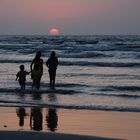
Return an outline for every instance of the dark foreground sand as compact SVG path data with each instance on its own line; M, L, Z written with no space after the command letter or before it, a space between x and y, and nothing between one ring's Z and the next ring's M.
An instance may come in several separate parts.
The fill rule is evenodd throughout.
M116 140L118 139L108 138L99 137L89 136L75 135L67 134L51 133L39 132L19 131L0 131L0 140Z

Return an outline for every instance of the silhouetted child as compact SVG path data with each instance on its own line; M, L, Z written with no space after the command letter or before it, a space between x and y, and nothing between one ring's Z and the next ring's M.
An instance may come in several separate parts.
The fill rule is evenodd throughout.
M26 90L25 89L26 75L28 75L30 72L25 71L24 69L24 65L20 65L20 70L17 74L16 76L16 80L18 80L22 90Z
M25 118L27 114L26 113L25 108L22 107L18 109L17 109L16 113L17 111L17 115L19 118L19 126L24 126L24 118Z
M58 60L56 56L55 57L55 52L53 51L52 50L51 55L48 60L47 59L46 66L49 68L48 72L49 71L50 82L50 86L53 87L55 86L55 81L56 71L58 64Z
M31 79L33 80L32 89L35 87L35 88L39 90L40 86L40 74L39 67L36 65L34 65L34 68L31 73Z

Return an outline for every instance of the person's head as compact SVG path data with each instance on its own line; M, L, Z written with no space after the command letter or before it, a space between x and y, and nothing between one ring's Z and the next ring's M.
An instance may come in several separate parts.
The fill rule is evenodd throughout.
M20 70L23 71L24 69L24 65L20 65Z
M51 57L55 57L55 51L52 51L51 53Z
M40 59L41 55L41 51L38 51L36 54L36 59Z

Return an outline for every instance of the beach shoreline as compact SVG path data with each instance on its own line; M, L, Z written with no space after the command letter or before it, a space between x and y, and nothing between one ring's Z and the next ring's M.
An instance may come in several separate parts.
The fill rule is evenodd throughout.
M87 136L92 137L92 139L110 138L111 139L130 139L137 140L140 136L139 132L140 128L139 122L140 118L140 113L136 112L126 112L110 111L106 111L84 110L80 110L49 108L35 108L31 107L25 108L24 113L18 111L23 110L23 108L13 107L0 107L0 118L1 122L0 129L0 136L4 136L6 140L10 138L8 137L11 135L16 138L17 137L23 136L18 132L23 132L26 138L27 136L28 138L28 133L30 133L30 139L32 136L33 138L32 133L36 131L40 138L41 137L48 137L48 135L54 135L54 138L51 137L50 139L55 139L57 135L61 138L61 134L68 134L64 137L68 140L68 136L67 135L75 135L71 137L74 138L82 140L82 137L79 138L79 134L81 136L86 136L87 140L88 140ZM35 125L35 122L36 118L31 116L33 110L34 110L38 117L37 118L37 125ZM22 122L20 121L25 120ZM24 116L24 118L21 117ZM30 119L33 118L32 120Z

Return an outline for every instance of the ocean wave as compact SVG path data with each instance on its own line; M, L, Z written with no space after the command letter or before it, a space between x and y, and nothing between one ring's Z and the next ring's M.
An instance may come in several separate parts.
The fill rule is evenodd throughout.
M106 67L140 67L140 63L136 62L96 62L80 61L59 61L59 65L66 66L73 66L71 65L76 66L76 65L79 66L91 66ZM23 59L21 60L14 60L8 59L10 60L2 60L4 59L0 60L0 63L31 63L32 60L26 60L28 59L24 60Z
M21 63L29 63L30 61L30 64L32 60L14 60L8 59L10 60L6 59L8 60L0 60L0 63L18 63L16 64Z
M125 62L95 62L81 61L74 62L66 61L60 61L59 64L62 65L66 65L66 66L70 65L85 66L91 66L106 67L140 67L140 63L136 62L127 62L129 63Z
M103 53L101 52L97 52L89 51L81 52L81 49L80 52L76 53L78 52L74 53L73 54L73 50L70 54L65 53L67 54L63 54L62 53L61 58L95 58L96 56L96 58L100 57L98 58L107 57L112 57L112 55Z
M58 44L54 45L52 41L52 44L42 44L38 42L34 43L36 42L30 42L26 44L22 43L1 43L0 41L0 49L2 49L10 51L15 51L21 49L28 50L29 48L34 49L42 49L40 48L44 49L42 51L43 53L46 49L47 51L52 49L66 51L71 51L69 52L78 51L83 51L81 52L90 51L99 51L103 52L108 51L108 52L113 51L111 52L115 51L119 51L123 52L125 51L132 52L136 52L140 50L140 44L134 45L136 44L126 45L121 45L105 44L107 43L102 44L98 44L94 45L96 44L91 45L87 44L81 45L75 45L77 44L72 45Z
M92 110L96 110L111 111L115 111L130 112L140 112L140 108L138 107L131 107L127 106L129 107L119 106L109 106L105 105L107 106L99 105L67 105L63 104L47 103L41 102L25 101L12 101L0 100L0 106L9 107L7 106L14 107L21 107L19 106L26 107L37 107L46 108L44 107L51 108L56 108L60 109L58 108L69 109L77 109Z
M3 94L7 93L14 94L12 93L17 94L37 94L35 93L40 94L47 94L51 93L58 94L67 94L71 95L77 93L78 92L79 94L79 92L74 90L60 89L53 89L49 88L51 89L41 90L34 90L28 89L24 90L16 89L7 89L1 88L0 91L0 93L5 93Z
M140 98L140 95L132 94L119 94L121 93L116 94L102 93L92 93L89 95L101 96L114 97L127 98L132 99L130 98L135 99L136 99Z
M102 91L134 91L132 92L140 91L140 86L109 86L105 87L100 87L99 90Z

